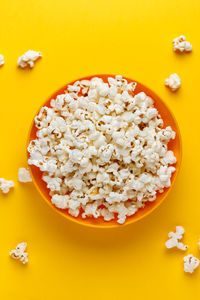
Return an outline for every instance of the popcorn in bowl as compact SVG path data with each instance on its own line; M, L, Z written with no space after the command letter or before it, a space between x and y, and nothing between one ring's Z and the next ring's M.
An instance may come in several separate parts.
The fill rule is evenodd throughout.
M162 118L153 104L153 100L143 92L135 93L136 82L129 83L119 75L114 78L110 76L106 82L102 78L94 77L90 80L83 80L77 81L72 85L68 85L66 92L51 100L50 107L44 106L35 118L35 125L37 129L36 138L32 139L28 147L29 157L28 163L37 167L42 173L42 178L48 188L53 205L62 210L67 210L69 214L75 217L90 218L102 218L107 222L116 219L119 224L123 224L126 220L127 216L131 216L148 203L155 200L157 193L161 193L171 185L171 177L175 169L176 159L173 152L168 149L168 143L175 138L175 133L170 126L164 127Z

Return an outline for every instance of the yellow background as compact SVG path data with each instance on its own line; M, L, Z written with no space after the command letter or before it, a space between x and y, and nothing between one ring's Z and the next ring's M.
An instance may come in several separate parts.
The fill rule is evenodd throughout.
M200 47L199 31L200 23L200 0L195 0L74 0L0 0L0 51L5 57L5 65L0 68L0 177L15 180L16 188L6 196L0 194L0 299L40 300L51 299L114 299L198 299L200 295L200 270L189 276L183 272L183 253L179 251L167 251L164 246L168 232L178 225L183 225L186 230L184 241L190 245L187 254L192 253L200 258L197 242L200 237L199 155L200 107L199 91ZM175 185L167 200L154 213L138 223L115 230L96 230L83 227L65 220L50 209L39 195L32 184L21 184L17 182L18 168L26 165L26 140L31 121L39 106L56 90L72 80L79 77L98 73L117 73L138 80L150 87L162 97L174 113L180 126L183 142L183 160L181 170ZM16 67L17 58L29 49L41 51L44 57L37 62L33 70L21 70ZM20 241L27 241L30 262L25 266L11 259L8 254ZM192 44L194 50L191 54L179 55L172 52L172 39L183 33ZM170 93L163 85L165 78L176 71L182 80L182 88L175 94Z

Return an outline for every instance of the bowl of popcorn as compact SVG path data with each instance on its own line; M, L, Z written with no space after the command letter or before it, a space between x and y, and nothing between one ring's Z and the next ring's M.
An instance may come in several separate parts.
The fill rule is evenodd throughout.
M117 75L97 75L79 79L65 86L51 96L40 109L33 121L28 139L28 162L35 185L47 203L64 217L80 224L92 227L110 228L130 224L146 216L162 203L166 197L175 181L181 162L181 141L178 126L172 114L164 103L153 91L136 81Z

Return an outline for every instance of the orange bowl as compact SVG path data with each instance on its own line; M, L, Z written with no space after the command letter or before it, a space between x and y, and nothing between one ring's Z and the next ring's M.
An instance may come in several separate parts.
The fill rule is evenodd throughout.
M158 193L155 201L151 202L147 202L144 208L140 208L134 215L127 217L126 222L122 225L119 224L114 220L108 222L101 218L96 219L92 217L84 219L80 217L80 216L76 218L68 214L67 210L62 210L55 207L51 202L51 198L46 183L42 179L42 172L36 167L32 165L30 167L30 171L32 175L33 181L37 189L46 202L56 211L67 219L77 223L83 225L95 228L111 228L118 227L130 224L135 222L143 218L152 212L164 201L175 182L180 167L182 155L181 140L180 132L176 121L173 115L169 109L163 101L151 90L142 84L134 80L124 77L128 82L136 82L137 84L135 91L135 93L144 92L154 100L154 106L156 107L164 122L164 126L170 126L176 133L176 138L170 141L168 145L168 149L173 151L177 159L176 166L175 164L176 169L171 178L171 186L164 189L163 193ZM52 95L42 106L50 106L51 99L55 99L57 95L61 94L65 92L67 87L67 84ZM30 141L37 138L36 136L37 128L36 128L33 120L28 137L28 145ZM106 83L108 77L114 77L114 75L104 74L98 75L88 76L77 80L89 80L94 77L101 77ZM76 80L68 84L72 84L73 84ZM29 158L29 154L27 151L27 155Z

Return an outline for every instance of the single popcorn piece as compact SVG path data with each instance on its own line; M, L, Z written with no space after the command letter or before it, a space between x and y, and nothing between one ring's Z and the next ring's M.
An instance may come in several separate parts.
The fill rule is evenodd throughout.
M10 191L10 188L14 187L14 182L10 180L5 180L4 178L0 178L0 188L2 192L6 194L7 193Z
M18 179L19 181L24 183L31 182L32 182L32 180L29 170L28 170L25 168L19 168L18 175Z
M31 50L28 50L28 51L24 53L21 57L18 58L17 65L19 67L24 68L28 66L31 68L35 67L34 66L34 62L39 58L42 57L42 54L39 52Z
M15 259L20 261L24 264L26 264L28 261L28 253L26 252L25 251L27 247L27 243L26 243L22 242L24 243L19 243L16 247L16 249L15 249L10 252L10 256Z
M185 245L181 242L180 241L183 237L183 235L185 231L183 227L181 226L176 226L176 232L169 232L168 236L170 239L166 241L166 243L165 244L168 249L176 247L181 250L185 251L188 247L189 246Z
M191 52L192 50L192 45L187 41L186 40L185 36L182 35L178 37L173 40L173 50L176 52Z
M188 255L183 258L184 262L184 271L189 273L193 273L195 269L199 266L199 259L190 254L191 255Z
M4 60L4 56L0 54L0 67L4 65L5 61Z
M175 73L173 74L171 74L165 81L165 86L166 86L173 92L174 92L180 88L181 84L181 80L177 74Z
M167 149L170 140L175 139L175 133L170 126L164 127L162 118L153 104L153 100L143 92L137 93L137 86L135 82L129 82L121 75L104 79L97 77L86 80L77 81L73 84L67 86L66 92L51 100L49 107L43 106L35 118L36 138L30 142L28 148L29 156L28 163L37 167L42 173L42 178L48 188L52 204L59 209L65 210L74 217L91 218L102 218L107 222L114 220L123 225L127 218L133 215L149 201L155 201L157 193L162 192L171 185L171 178L175 169L174 165L176 161L173 151Z

